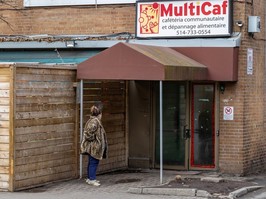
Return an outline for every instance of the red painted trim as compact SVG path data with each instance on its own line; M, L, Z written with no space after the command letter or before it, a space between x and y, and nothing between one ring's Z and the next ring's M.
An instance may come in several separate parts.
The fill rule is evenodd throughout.
M194 111L195 113L194 108L194 88L195 84L192 84L192 91L191 106L191 151L190 149L191 155L191 166L194 166L194 134L195 130L194 123Z
M191 157L191 162L190 166L192 167L205 168L215 168L215 84L211 83L206 84L198 83L193 83L192 86L191 111L191 151L190 149ZM213 148L212 146L213 155L212 160L213 164L211 165L199 165L195 164L194 159L195 156L194 151L195 144L194 141L195 128L194 123L194 115L195 111L194 102L194 92L195 88L193 87L196 85L212 85L213 87L213 92L212 111L212 132Z

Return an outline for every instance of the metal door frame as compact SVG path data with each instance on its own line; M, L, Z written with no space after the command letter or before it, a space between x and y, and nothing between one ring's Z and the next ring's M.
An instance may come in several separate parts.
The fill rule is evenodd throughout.
M186 97L185 95L186 101L186 118L187 128L190 130L191 128L192 104L192 89L193 85L198 84L203 84L201 85L207 84L212 84L214 87L214 127L215 137L214 135L215 141L214 152L215 156L214 163L215 164L213 168L211 168L195 167L191 166L191 146L192 146L191 142L192 140L190 138L185 141L185 162L184 166L177 165L169 166L164 165L164 169L177 170L217 170L218 166L218 160L219 138L219 105L219 94L218 83L208 82L192 82L186 81L185 83L184 81L186 92ZM153 137L151 137L151 143L153 143L153 146L151 151L151 155L152 159L151 166L153 168L159 168L160 166L161 165L155 163L155 130L156 119L155 114L155 98L153 95L153 109L152 107L153 113L150 115L153 115L152 121L153 119L152 125ZM155 92L153 92L154 94L155 96ZM190 132L190 136L191 136L191 132Z
M153 147L151 157L152 155L152 163L151 167L156 168L160 168L160 164L156 164L155 158L156 158L155 154L156 142L156 126L156 106L155 108L156 100L156 92L154 88L153 97L153 104L152 108L153 112L151 115L153 116L152 122L152 126L153 136L151 139L152 139ZM174 170L188 170L189 166L189 152L190 146L189 148L190 143L190 139L186 139L185 142L185 162L183 166L177 165L163 165L164 170L165 169ZM190 88L189 83L188 81L182 81L182 82L184 85L185 89L186 109L186 123L189 128L190 126L190 106L189 108L190 102L190 97L189 93L190 91L189 86ZM164 84L166 83L165 81Z
M213 85L214 89L214 93L213 95L214 99L213 101L214 111L213 115L214 119L213 125L214 137L215 141L214 150L214 166L212 167L201 167L193 166L191 162L192 160L192 139L190 139L189 144L189 149L188 168L190 170L217 170L218 166L218 159L219 139L219 128L218 130L219 122L219 113L218 109L219 105L219 93L218 84L213 82L191 82L189 87L189 91L190 97L189 95L190 102L189 106L190 110L189 109L190 122L189 120L190 125L190 129L192 129L192 114L193 92L193 85Z

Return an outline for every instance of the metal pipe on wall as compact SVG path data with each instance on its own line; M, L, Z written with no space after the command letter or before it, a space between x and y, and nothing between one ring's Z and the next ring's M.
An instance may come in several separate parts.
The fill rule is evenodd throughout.
M83 80L81 80L80 85L80 144L82 140L83 130ZM82 172L83 174L82 168L83 164L82 163L82 156L80 153L80 178L82 178Z
M163 122L163 117L162 113L163 109L163 101L162 97L163 93L162 81L160 81L160 87L159 85L160 93L160 101L159 99L160 103L160 182L162 185L163 181L163 124L162 120Z

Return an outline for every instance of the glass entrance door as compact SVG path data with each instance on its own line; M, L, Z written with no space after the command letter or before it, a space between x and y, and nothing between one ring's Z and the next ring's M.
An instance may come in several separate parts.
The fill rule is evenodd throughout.
M178 168L183 169L187 166L186 156L187 156L186 150L187 140L184 136L184 128L187 123L187 112L186 89L186 84L178 82L163 82L163 145L163 160L164 168L169 169L173 168L174 169ZM159 107L159 100L155 100L156 102L156 125L155 148L155 164L158 166L160 163L160 138L159 114L160 116ZM156 99L159 99L159 84L157 84L155 89L156 93Z
M192 84L192 93L191 116L191 139L190 166L196 168L215 168L215 143L214 112L214 88L215 88L214 84Z
M214 96L215 90L215 84L191 84L190 92L188 92L188 82L163 82L163 109L162 113L163 119L163 167L166 169L183 169L187 170L194 169L208 169L215 168L215 125L214 113L215 108L214 104L215 100ZM160 162L160 122L159 118L160 114L159 109L159 83L156 83L155 90L156 95L155 96L155 113L156 117L155 126L155 166L159 168Z

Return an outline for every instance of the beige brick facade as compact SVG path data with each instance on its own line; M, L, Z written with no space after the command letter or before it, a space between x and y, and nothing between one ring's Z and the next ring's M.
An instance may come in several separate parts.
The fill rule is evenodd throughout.
M238 64L238 82L225 82L226 88L224 94L220 94L220 127L219 150L219 169L224 172L243 174L247 174L265 169L266 159L266 135L265 131L266 127L266 108L265 95L266 89L265 74L265 32L264 28L265 20L265 0L234 0L233 21L239 20L243 22L243 27L233 26L235 32L241 32L241 43L239 51ZM135 33L135 15L136 13L134 4L124 5L108 5L88 6L43 7L35 8L23 8L22 0L17 0L15 6L17 10L13 9L13 7L7 6L8 9L2 11L2 15L9 25L2 21L0 23L1 35L25 35L40 34L63 35L73 34L78 35L93 35L110 34L124 32ZM255 33L252 38L247 32L248 24L248 15L261 16L261 33ZM247 75L247 48L252 48L254 57L254 66L253 75ZM223 121L223 106L233 106L235 111L234 117L234 121Z
M236 26L234 27L236 32L241 30L242 38L242 42L240 47L238 71L238 79L237 83L226 83L226 92L220 96L220 102L221 114L223 106L234 106L235 110L235 119L231 122L220 120L220 128L221 132L220 141L220 149L219 166L221 170L234 173L249 173L263 169L263 165L265 165L265 148L264 115L265 110L264 105L264 101L265 95L264 91L265 81L265 60L264 41L265 35L264 28L261 29L261 33L255 33L253 39L247 32L248 16L261 16L262 23L262 28L264 23L264 1L258 0L246 4L242 1L234 2L234 20L240 20L244 22L244 25L242 29ZM247 75L247 48L252 48L254 57L254 66L253 75Z
M43 8L31 8L23 9L22 4L22 0L16 2L21 2L16 5L17 10L12 9L4 11L2 15L9 22L10 26L3 22L0 23L1 34L20 34L24 35L33 34L50 34L54 35L67 34L107 34L123 32L129 32L134 33L135 27L135 5L122 5L118 6L110 5L106 6L100 5L96 6L55 7Z

